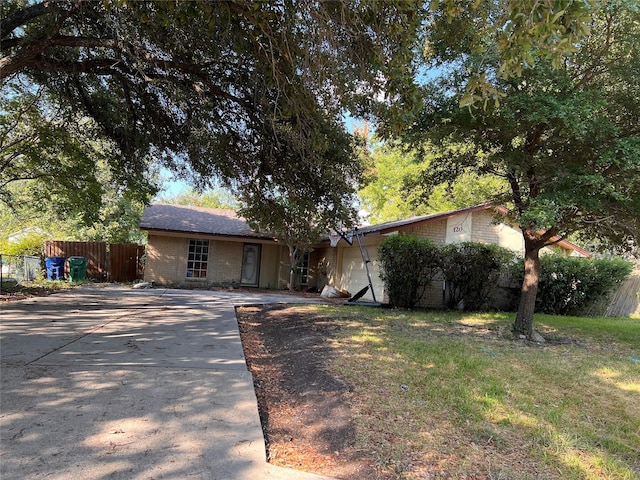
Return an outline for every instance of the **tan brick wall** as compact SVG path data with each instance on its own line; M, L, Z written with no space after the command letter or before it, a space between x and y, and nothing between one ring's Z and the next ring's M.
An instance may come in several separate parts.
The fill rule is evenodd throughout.
M210 240L209 257L207 276L208 283L220 285L236 284L240 284L242 269L243 243L237 242Z
M493 215L491 210L481 210L473 213L473 225L471 237L471 241L480 243L491 244L500 244L499 230L499 226L493 223Z
M146 253L144 280L161 284L176 284L184 282L186 274L186 268L188 244L188 240L184 238L155 235L149 232Z
M261 251L261 258L260 279L259 288L277 289L281 288L278 281L279 274L281 267L281 262L280 264L282 246L278 245L263 244Z
M239 285L241 278L243 248L244 242L209 239L209 253L206 279L186 278L189 237L166 236L149 233L145 269L145 280L166 285L209 285L216 286ZM281 247L269 245L264 245L262 250L260 286L274 288L277 283L277 268L272 268L274 264L279 264Z
M439 245L445 245L447 221L445 220L438 220L404 230L404 234L415 236L419 238L427 238Z

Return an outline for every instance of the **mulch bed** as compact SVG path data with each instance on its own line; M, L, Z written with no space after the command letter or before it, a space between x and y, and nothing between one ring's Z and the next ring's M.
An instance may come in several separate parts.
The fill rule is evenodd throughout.
M273 464L345 480L386 480L394 477L390 474L356 448L355 430L350 409L350 386L330 373L326 366L333 353L329 342L339 327L326 319L309 314L300 315L295 308L280 305L276 306L237 308L237 315L248 367L252 372L267 449L268 460Z

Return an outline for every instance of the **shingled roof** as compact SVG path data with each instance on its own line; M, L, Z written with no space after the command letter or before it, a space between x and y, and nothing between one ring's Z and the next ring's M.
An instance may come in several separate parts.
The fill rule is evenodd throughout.
M508 210L502 206L496 206L490 203L486 203L475 206L456 210L414 217L407 219L392 221L380 224L358 227L358 231L363 234L386 234L408 228L413 227L440 220L445 220L452 217L484 210L490 210L505 214ZM584 249L570 242L559 237L553 237L559 246L575 251L581 255L586 257L590 257L591 253Z
M451 217L482 210L494 210L497 208L488 203L452 211L442 212L421 216L412 217L407 219L387 222L380 224L357 227L360 232L365 234L378 232L383 234L407 227L411 227L422 224L439 220L444 220ZM499 209L502 207L496 207Z
M274 240L273 236L268 234L255 232L242 217L238 216L233 210L204 208L198 207L154 203L146 207L143 213L140 225L141 230L200 234L233 237L256 238Z

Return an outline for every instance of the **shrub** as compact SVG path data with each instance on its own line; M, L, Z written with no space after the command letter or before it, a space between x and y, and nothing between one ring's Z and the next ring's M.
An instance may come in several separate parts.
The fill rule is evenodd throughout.
M491 245L472 242L464 242L460 243L447 245L442 248L442 271L445 282L445 298L446 306L450 308L462 308L468 311L476 311L485 308L493 298L499 278L515 260L515 255L511 250L495 245Z
M9 255L32 255L36 256L41 255L44 241L46 237L44 234L32 233L17 241L19 242L7 243L4 244L2 253Z
M536 302L536 311L556 315L585 315L593 305L612 293L615 288L630 274L632 267L630 263L620 258L606 259L598 259L571 257L555 254L541 256L541 271ZM518 277L521 283L523 275L523 267L520 261Z
M437 246L427 239L420 239L414 236L396 235L385 238L378 247L378 259L381 265L380 276L388 293L390 303L394 306L404 308L413 308L419 303L432 280L439 270L441 255Z

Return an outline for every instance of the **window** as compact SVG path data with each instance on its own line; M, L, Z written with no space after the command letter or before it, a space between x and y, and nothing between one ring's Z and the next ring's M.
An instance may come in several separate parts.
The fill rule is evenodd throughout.
M301 285L307 285L309 277L309 260L310 256L309 252L304 252L300 261L298 265L298 273Z
M208 259L209 241L207 240L190 239L189 244L187 270L186 276L189 278L206 278Z

